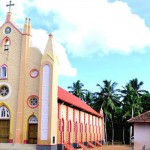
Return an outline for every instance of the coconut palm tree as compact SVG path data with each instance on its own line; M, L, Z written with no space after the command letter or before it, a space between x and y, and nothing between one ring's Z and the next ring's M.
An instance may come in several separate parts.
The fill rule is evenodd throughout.
M85 93L84 98L84 100L86 103L87 104L93 108L94 103L93 98L93 93L87 90Z
M124 119L131 117L135 117L133 116L140 114L142 111L141 101L142 95L148 93L146 90L141 90L141 86L143 85L143 82L138 82L138 79L137 78L130 80L129 83L127 83L125 87L122 88L124 89L119 91L122 93L123 100L122 101L122 105L124 111L125 109L124 113L123 118ZM132 135L132 125L130 128L130 138Z
M149 94L144 94L141 99L141 105L143 108L143 112L145 112L149 110L150 110L150 94L148 93Z
M77 80L77 82L75 82L74 81L73 86L70 86L67 88L71 90L68 92L78 97L83 100L84 100L85 92L88 90L84 89L83 90L84 85L83 82L82 84L80 80Z
M112 145L114 141L114 127L113 123L114 111L116 110L116 106L119 105L119 98L117 92L117 88L116 90L117 83L115 82L111 83L111 81L105 80L103 82L104 85L102 86L99 84L96 85L100 88L100 92L97 92L93 95L95 95L94 98L95 103L94 108L98 111L102 108L104 112L105 117L104 121L105 119L105 139L107 144L107 132L106 127L108 119L112 120L111 121L112 133Z
M129 83L127 83L125 87L122 88L124 89L119 91L122 93L123 100L122 103L124 107L128 108L127 110L126 108L126 113L124 115L124 117L130 116L128 117L134 117L135 113L137 116L140 112L141 114L142 109L141 104L141 99L144 94L148 93L149 92L145 90L141 90L141 85L142 87L143 83L142 81L138 83L138 79L136 78L134 79L129 81Z

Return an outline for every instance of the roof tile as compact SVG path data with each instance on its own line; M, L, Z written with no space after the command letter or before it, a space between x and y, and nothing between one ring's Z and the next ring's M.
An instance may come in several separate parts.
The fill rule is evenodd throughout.
M103 117L103 115L98 113L89 106L87 104L77 97L71 94L65 90L60 87L58 87L58 98L64 102L65 102L72 105L77 107L90 113L99 117Z
M144 123L149 122L150 124L150 110L146 112L137 116L132 118L128 120L128 122L132 122L135 123L136 121L136 123L140 122L138 123L142 122L146 122Z

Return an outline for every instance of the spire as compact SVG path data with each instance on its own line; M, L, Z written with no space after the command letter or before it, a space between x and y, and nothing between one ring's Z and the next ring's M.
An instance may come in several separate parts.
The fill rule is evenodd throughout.
M24 29L23 33L26 34L28 33L28 20L29 19L25 18Z
M53 43L52 45L53 39L52 41L53 37L52 32L51 34L50 32L49 37L44 53L44 55L47 54L49 54L53 56L54 52L53 51Z
M31 23L31 19L29 17L28 26L28 33L30 36L31 32L31 26L32 28Z

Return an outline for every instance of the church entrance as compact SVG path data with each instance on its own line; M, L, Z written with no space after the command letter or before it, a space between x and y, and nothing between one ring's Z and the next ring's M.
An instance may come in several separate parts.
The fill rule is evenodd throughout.
M37 144L37 136L38 132L37 134L38 130L38 123L37 119L35 115L33 115L29 118L28 125L28 143L31 144Z
M10 123L10 115L9 111L5 106L1 106L0 109L0 143L9 143L9 137Z

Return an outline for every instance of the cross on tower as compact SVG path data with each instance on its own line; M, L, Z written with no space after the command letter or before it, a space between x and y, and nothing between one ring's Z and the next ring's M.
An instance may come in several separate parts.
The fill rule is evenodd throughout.
M11 1L11 0L8 2L10 3L5 6L9 7L9 13L11 9L11 6L14 6L16 4L12 4Z

